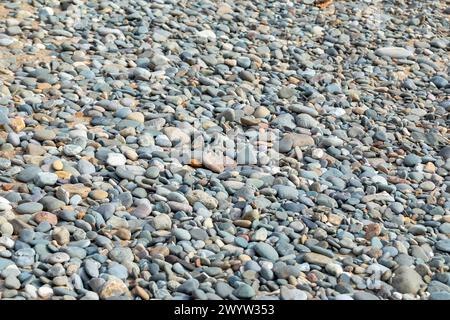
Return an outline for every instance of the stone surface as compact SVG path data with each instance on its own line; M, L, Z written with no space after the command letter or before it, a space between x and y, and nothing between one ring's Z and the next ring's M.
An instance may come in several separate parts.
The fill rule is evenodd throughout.
M371 1L139 1L35 1L15 0L0 3L0 299L69 300L237 300L448 300L449 285L450 219L449 73L448 4L436 1L423 5L408 1L384 1L381 13Z

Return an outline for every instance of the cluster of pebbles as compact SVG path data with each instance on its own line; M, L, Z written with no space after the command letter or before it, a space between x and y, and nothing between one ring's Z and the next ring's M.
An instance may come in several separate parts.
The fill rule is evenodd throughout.
M204 0L17 0L0 2L0 299L258 299L307 300L414 299L450 299L450 147L449 143L450 79L450 8L442 1L362 1L266 0L262 1ZM219 161L208 147L227 140L230 130L252 139L260 131L271 131L279 140L254 142L267 148L257 149L250 142L244 150L222 149L227 161ZM194 131L203 138L204 157L186 163L171 154L174 149L191 144ZM267 161L277 157L277 166Z

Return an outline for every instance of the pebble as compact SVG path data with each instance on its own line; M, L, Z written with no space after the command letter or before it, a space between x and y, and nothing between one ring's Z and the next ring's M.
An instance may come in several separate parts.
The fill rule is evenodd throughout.
M100 289L98 293L99 297L103 300L120 297L121 296L129 296L130 294L129 290L123 281L119 279L112 276L111 276L109 280L106 281Z
M247 284L241 282L235 290L233 290L233 295L241 299L249 299L255 296L255 292L253 288Z
M309 253L305 253L303 257L304 260L309 263L314 264L325 267L326 265L331 264L334 262L331 258L321 254L311 252Z
M436 242L436 248L441 251L445 252L450 253L450 239L444 239Z
M55 185L58 179L58 177L56 174L49 172L42 172L38 173L35 179L36 184L43 187L44 186L51 186Z
M99 190L94 190L89 193L89 195L92 199L97 200L102 200L107 198L108 197L108 193L106 191L98 189Z
M113 153L109 153L106 160L107 164L113 166L117 167L118 166L122 166L126 164L126 159L124 155L123 154Z
M398 59L403 59L408 57L413 54L412 53L412 52L404 48L398 47L385 47L381 48L378 48L374 53L381 56L385 56Z
M408 154L404 159L404 165L409 167L413 167L420 163L421 163L421 158L414 154Z
M30 202L26 203L23 203L17 206L15 210L16 210L17 213L22 214L32 214L43 210L43 206L41 203L35 202Z
M282 286L280 290L280 296L282 300L307 300L307 295L304 291L297 289L293 288L289 288L285 286Z
M258 255L262 257L272 261L276 261L279 259L279 255L275 249L271 246L269 244L260 242L255 245L255 250Z
M176 238L177 240L182 241L187 241L191 239L191 235L188 231L184 229L178 229L180 228L173 230L173 234Z
M53 239L60 245L65 245L69 243L70 241L70 233L67 229L63 228L61 228L59 229L54 231L52 237L53 235Z
M417 293L424 284L421 276L413 269L409 267L403 266L397 269L394 274L392 280L392 285L398 292L406 294L407 293L413 294L417 294Z
M167 214L160 214L153 219L153 225L156 230L170 230L172 226L172 222L170 218Z

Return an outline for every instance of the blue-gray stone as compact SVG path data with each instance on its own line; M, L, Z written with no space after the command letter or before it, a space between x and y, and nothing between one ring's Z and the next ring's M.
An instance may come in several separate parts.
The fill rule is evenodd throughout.
M261 243L257 243L254 247L256 253L261 257L268 259L268 260L275 261L279 259L279 255L277 251L270 245L269 244L260 242Z
M240 283L237 288L233 291L233 295L241 299L249 299L255 296L256 295L255 291L252 287L245 283Z
M437 241L435 245L438 250L450 253L450 239L443 239L445 240L441 240Z
M409 167L413 167L420 163L421 163L421 158L418 156L414 154L409 154L404 158L403 163L404 165Z

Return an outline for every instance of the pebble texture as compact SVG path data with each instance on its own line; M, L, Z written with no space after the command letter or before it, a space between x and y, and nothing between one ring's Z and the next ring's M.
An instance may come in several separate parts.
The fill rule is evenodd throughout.
M17 0L0 2L0 299L83 300L116 299L148 300L153 299L407 300L450 300L450 145L449 6L443 1L336 1L231 1L172 1ZM174 152L203 146L205 151L183 159ZM253 142L242 145L234 144L231 133ZM259 133L270 133L264 141Z

